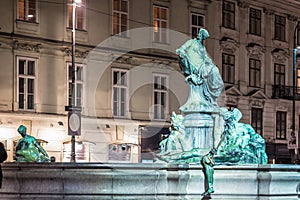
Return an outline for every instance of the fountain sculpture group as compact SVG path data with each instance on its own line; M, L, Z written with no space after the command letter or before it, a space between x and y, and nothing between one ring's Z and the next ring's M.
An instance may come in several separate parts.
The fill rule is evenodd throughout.
M156 155L159 159L170 163L183 164L198 163L202 164L205 177L206 187L203 196L214 192L213 181L214 165L229 164L267 164L267 156L265 152L265 140L258 134L254 130L250 125L238 122L242 116L241 112L236 108L231 111L224 107L218 107L217 100L221 93L223 88L223 82L217 66L213 62L207 53L203 41L209 37L208 30L201 28L197 38L189 40L178 49L176 51L179 57L179 64L186 81L190 87L190 94L186 103L180 107L180 114L172 113L171 120L170 135L160 143L160 153Z
M160 159L169 163L175 163L179 164L186 163L202 163L206 184L204 195L214 193L213 182L214 165L227 164L246 164L250 163L267 164L267 156L265 152L265 143L263 138L258 134L254 130L250 125L238 122L242 116L241 112L237 109L230 111L223 107L218 107L217 100L223 89L223 82L219 72L218 68L207 54L203 41L209 37L208 31L204 29L200 29L197 38L189 40L176 51L179 57L179 62L182 72L185 77L185 81L190 85L190 94L186 103L180 107L181 114L172 113L171 119L170 136L160 143L161 152L156 156ZM16 146L16 153L15 160L18 162L49 162L50 160L46 152L38 143L34 137L26 134L26 127L21 125L18 130L22 137Z

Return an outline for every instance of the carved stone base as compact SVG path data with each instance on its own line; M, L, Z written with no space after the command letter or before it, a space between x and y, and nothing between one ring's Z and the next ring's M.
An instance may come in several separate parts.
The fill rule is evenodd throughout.
M91 163L5 163L2 166L4 176L2 189L0 189L0 199L81 199L160 199L164 200L177 199L202 199L201 193L204 191L204 179L201 166L197 165L188 165L184 166L180 165L152 164L113 164ZM243 165L241 166L219 166L215 167L215 192L211 196L212 199L237 199L245 199L249 200L264 199L273 200L277 199L286 200L295 200L300 193L300 165Z

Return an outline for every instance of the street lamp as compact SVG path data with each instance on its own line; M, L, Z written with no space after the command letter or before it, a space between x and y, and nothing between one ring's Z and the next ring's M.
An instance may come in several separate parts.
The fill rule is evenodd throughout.
M68 135L71 135L71 155L70 162L76 162L75 145L75 136L79 136L81 131L81 107L76 107L76 84L75 80L76 76L75 71L76 71L75 64L75 26L76 12L76 8L81 2L81 0L72 0L72 82L71 87L72 85L71 101L69 101L69 105L66 107L66 111L68 111Z
M296 26L294 30L293 51L293 96L292 119L292 130L295 134L299 134L300 133L295 133L296 129L295 131L296 112L296 89L297 69L297 54L299 50L300 47L297 47L297 38L299 37L298 34L298 29L300 24L300 20L299 22L298 20ZM298 146L296 150L295 148L295 159L297 159L297 152Z

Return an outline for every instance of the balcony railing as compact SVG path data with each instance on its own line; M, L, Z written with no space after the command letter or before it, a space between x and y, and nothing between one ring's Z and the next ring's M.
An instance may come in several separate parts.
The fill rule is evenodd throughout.
M272 98L275 99L284 99L293 100L293 88L292 86L278 85L273 85L272 88ZM296 90L296 94L295 98L296 100L300 100L300 88L297 88Z

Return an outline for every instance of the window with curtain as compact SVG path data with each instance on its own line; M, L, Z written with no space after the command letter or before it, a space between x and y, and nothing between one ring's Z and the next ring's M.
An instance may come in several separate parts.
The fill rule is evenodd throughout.
M128 86L128 72L127 70L119 69L113 69L113 83L112 81L113 85L113 116L118 117L126 117L127 100Z
M168 42L168 34L167 30L168 26L168 8L154 5L153 8L153 24L154 38L153 38L155 42L166 43Z
M286 139L286 127L287 123L286 114L287 116L286 112L278 111L276 113L276 139Z
M113 0L112 23L112 31L114 35L117 34L118 34L121 36L126 37L128 36L126 31L128 30L128 17L129 1L127 0Z
M224 53L222 55L222 77L224 82L227 83L234 84L235 69L235 56L230 54Z
M154 77L153 95L154 103L154 119L166 119L167 111L167 77L168 76L155 74Z
M75 29L81 30L85 30L86 16L86 0L81 0L81 2L77 4L75 11ZM72 19L73 15L73 9L72 0L68 0L68 27L71 28L73 27L73 23Z
M17 57L17 61L18 81L18 101L19 105L18 108L24 110L34 110L35 108L35 99L36 93L35 89L36 81L36 59L24 57Z
M274 39L276 40L285 41L285 37L286 25L286 18L281 16L275 15L275 26Z
M279 85L284 86L285 84L285 65L276 63L274 65L274 85Z
M37 21L37 1L35 0L18 0L18 17L17 15L18 20L22 20L26 21L35 22Z
M222 12L222 23L223 27L229 28L231 29L235 29L235 4L233 2L227 1L223 1Z
M75 82L76 83L72 84L72 64L70 63L68 63L68 83L69 81L68 88L68 97L69 105L72 105L72 102L74 102L74 106L81 107L83 107L83 97L84 79L84 66L81 64L79 64L75 63ZM74 88L74 92L73 90Z
M192 37L192 38L196 38L199 32L200 28L203 28L204 26L205 19L204 15L199 14L195 13L192 13L190 14L191 18L191 26L190 24L191 30L190 29Z
M250 58L249 61L249 85L252 87L259 87L261 86L260 82L261 84L261 61L259 60Z
M251 125L256 132L257 133L261 135L262 135L263 131L263 109L261 108L252 108L251 113Z
M252 34L260 36L261 34L261 10L256 9L252 8L251 7L249 12L250 12L249 16L250 14L249 25L249 30L250 34Z
M297 84L296 88L297 94L300 94L300 69L298 65L296 72L297 77L297 81L296 79L297 83L295 84Z

